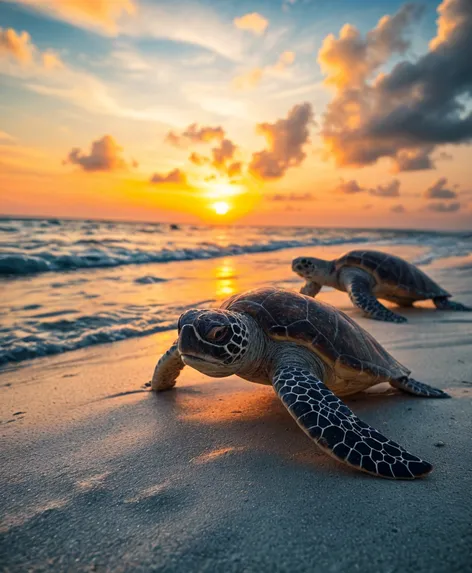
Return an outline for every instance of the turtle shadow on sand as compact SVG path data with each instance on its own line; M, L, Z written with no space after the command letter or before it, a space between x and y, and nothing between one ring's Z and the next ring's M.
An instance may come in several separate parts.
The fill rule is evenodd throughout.
M210 380L201 385L185 385L157 394L150 392L149 398L159 413L173 416L174 420L180 427L191 426L192 441L200 434L205 434L210 430L212 438L217 438L219 446L213 447L208 443L196 458L207 457L212 460L219 456L243 458L247 455L271 459L271 464L288 463L306 467L315 473L330 474L338 472L345 476L370 480L369 476L335 460L316 447L303 433L284 407L271 387L254 385L233 377L222 380ZM388 423L415 409L414 404L429 403L427 399L413 398L385 384L380 384L374 389L344 397L344 402L376 427L403 440L403 436L395 436L395 429ZM231 448L223 448L224 444L231 444Z

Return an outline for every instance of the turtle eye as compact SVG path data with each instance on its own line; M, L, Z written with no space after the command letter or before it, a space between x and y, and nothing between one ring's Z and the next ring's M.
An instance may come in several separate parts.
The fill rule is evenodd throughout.
M222 340L225 336L227 332L228 327L226 326L218 326L214 327L207 333L206 338L209 340L215 341L217 342Z

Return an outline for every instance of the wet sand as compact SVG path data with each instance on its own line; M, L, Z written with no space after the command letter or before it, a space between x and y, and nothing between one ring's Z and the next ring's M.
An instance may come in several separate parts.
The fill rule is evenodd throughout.
M38 359L18 370L0 375L1 496L0 563L1 571L296 571L431 572L472 571L472 452L472 314L437 312L429 305L399 311L410 319L406 325L380 323L363 318L342 292L322 291L320 297L344 310L378 338L395 357L412 369L415 377L451 393L452 400L429 400L402 395L384 384L345 401L360 417L435 466L428 478L411 482L382 480L351 470L320 452L300 430L270 389L233 378L215 380L186 368L173 391L156 395L145 389L157 359L176 336L173 332L85 349L52 358ZM201 299L225 298L233 290L268 284L280 277L280 286L298 289L302 282L291 274L286 263L299 254L321 252L317 248L231 258L232 269L225 277L212 272L217 261L202 261L191 265L202 276ZM424 269L463 302L472 305L472 270L457 260L454 266L437 263ZM396 252L411 259L417 251L399 248ZM336 248L325 249L335 257Z

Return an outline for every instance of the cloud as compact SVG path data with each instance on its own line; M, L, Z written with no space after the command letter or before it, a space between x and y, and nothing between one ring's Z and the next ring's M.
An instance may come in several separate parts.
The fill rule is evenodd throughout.
M109 34L115 35L118 31L117 22L123 14L128 15L133 15L136 11L136 5L134 0L24 0L17 0L17 3L23 4L36 11L55 19L61 20L78 27L92 29Z
M177 9L169 2L160 2L161 6L156 2L140 2L138 10L133 18L128 18L120 22L120 31L122 35L140 38L159 38L192 45L213 53L232 61L241 61L244 56L244 39L238 31L234 28L233 23L219 17L218 13L210 7L196 2L186 4L183 10ZM208 52L200 55L208 56Z
M170 3L145 2L138 0L17 0L29 8L45 15L103 35L167 39L179 43L183 42L209 50L231 60L242 60L243 44L232 24L221 19L210 9L195 3L186 5L184 16L181 10L169 9Z
M253 13L249 13L239 18L235 18L233 21L236 27L242 30L246 30L251 32L257 35L262 35L265 31L269 24L268 20L258 13L254 12Z
M64 67L64 65L61 59L55 52L51 50L47 50L41 55L42 63L43 67L47 70L60 69Z
M227 173L230 178L235 177L241 174L243 166L242 162L238 161L237 161L230 164L227 169Z
M428 199L456 199L458 194L454 191L446 187L447 183L447 178L444 177L439 179L430 187L424 192L424 197Z
M309 125L314 121L311 103L304 103L293 106L285 119L280 119L273 123L262 123L257 125L256 131L265 137L268 145L267 149L254 153L249 167L250 171L255 175L263 179L274 179L282 177L289 168L300 165L307 156L303 149L309 141Z
M370 194L375 196L387 198L396 197L400 196L400 182L397 178L388 183L379 185L369 190Z
M206 164L210 161L208 157L206 157L196 152L192 152L189 157L189 161L196 165L201 166Z
M18 33L13 28L4 29L0 27L0 55L12 57L22 64L28 64L32 62L35 49L34 45L32 44L30 35L25 31Z
M223 140L225 136L225 131L221 126L213 127L205 126L207 127L199 127L196 122L186 128L181 134L171 131L166 136L165 141L175 146L180 147L188 145L190 143L208 143L217 140Z
M280 194L280 193L272 195L271 198L272 201L288 201L292 202L313 200L312 194L307 192L305 193L295 193L293 192L288 194Z
M394 167L394 172L400 172L420 170L431 169L434 167L433 161L430 155L435 147L430 145L426 145L421 148L415 149L401 149L396 153Z
M230 139L224 138L217 147L212 148L211 153L211 158L195 152L191 153L188 158L190 162L198 166L211 165L221 173L226 173L230 178L240 174L242 170L242 163L238 161L232 161L234 157L237 147ZM196 142L200 142L199 138ZM215 129L213 128L205 128L208 129Z
M235 89L248 89L256 87L262 79L264 74L264 68L254 68L246 72L237 76L233 79L232 84Z
M89 154L82 153L79 148L73 148L69 153L67 158L63 164L74 164L78 165L85 171L93 172L96 171L109 171L107 172L122 170L128 168L128 164L122 156L123 149L115 140L111 135L106 135L101 138L92 142L91 149Z
M158 184L171 183L175 183L186 184L186 177L184 173L179 169L177 168L165 174L154 173L150 180L151 183Z
M295 59L295 52L291 51L284 51L279 57L275 64L263 67L254 68L234 78L232 84L235 89L248 89L256 87L261 81L265 75L281 75L288 67L294 63Z
M355 194L365 192L369 192L371 195L385 198L396 197L400 196L400 180L395 179L388 183L378 185L374 188L366 189L368 188L363 187L355 180L344 181L343 178L335 189L336 192L346 194Z
M232 159L237 148L237 147L231 140L227 139L223 139L218 147L212 149L213 163L216 167L225 165L226 161Z
M414 61L405 60L397 63L389 73L378 73L380 68L393 54L403 54L410 44L404 35L418 15L418 10L411 4L404 5L394 16L386 16L363 38L355 27L347 25L342 29L339 38L330 35L324 40L317 59L327 77L326 82L335 88L335 94L327 109L322 128L322 135L326 148L332 155L338 165L362 166L374 163L383 156L393 159L395 171L433 168L432 153L438 145L468 142L472 140L472 113L464 100L472 93L472 59L468 56L472 51L472 3L468 0L444 0L438 8L439 16L437 34L426 53Z
M437 202L435 203L431 203L426 207L431 211L442 213L450 213L459 211L462 205L458 202L445 203L441 202Z
M360 186L356 180L345 181L341 179L341 181L336 188L335 191L346 194L353 194L366 191L366 189Z
M21 66L37 68L39 70L50 70L63 67L63 63L57 53L49 49L41 53L36 46L32 43L30 34L25 31L18 32L11 28L4 29L0 27L0 57L9 58Z
M399 214L404 213L406 210L404 206L400 204L399 204L391 207L390 210L391 212Z

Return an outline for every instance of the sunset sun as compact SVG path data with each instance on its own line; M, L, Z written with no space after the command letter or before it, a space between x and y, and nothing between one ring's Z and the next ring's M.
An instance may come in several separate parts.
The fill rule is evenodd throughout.
M216 214L220 215L224 215L227 214L230 209L230 205L225 201L219 201L212 204L212 207Z

